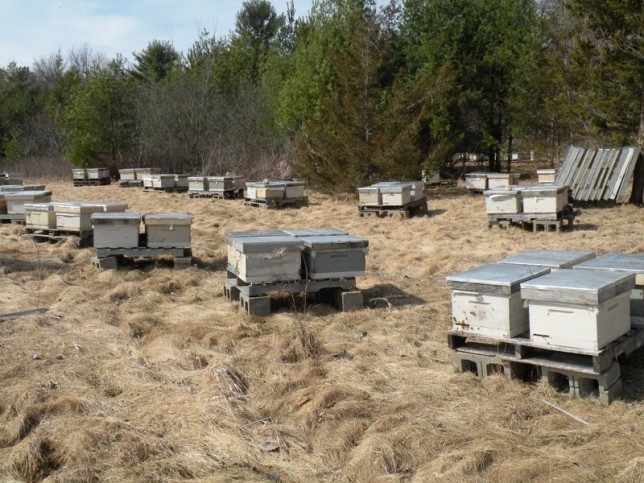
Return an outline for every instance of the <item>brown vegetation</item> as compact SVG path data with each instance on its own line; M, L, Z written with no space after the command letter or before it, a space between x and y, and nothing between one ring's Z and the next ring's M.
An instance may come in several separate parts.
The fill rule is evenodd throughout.
M623 364L624 398L605 408L593 399L574 399L541 383L530 384L493 377L482 380L454 371L445 335L450 323L450 299L444 276L532 248L643 252L641 211L636 207L586 208L572 233L532 233L518 229L486 229L483 198L454 188L430 193L431 216L407 220L358 218L354 199L311 195L311 206L298 210L270 211L243 207L239 201L190 200L185 194L148 193L115 187L73 188L70 182L49 182L55 200L122 200L141 213L178 211L194 214L193 243L197 266L180 272L150 265L103 273L90 265L93 249L77 249L72 243L36 244L20 238L16 225L0 225L0 312L49 307L47 314L0 323L0 479L28 481L362 481L640 481L644 478L643 357L637 354ZM299 304L295 310L285 298L284 306L268 319L248 317L223 297L225 255L223 232L230 230L334 226L369 239L368 275L357 283L366 293L367 309L347 314L316 303ZM592 424L587 428L543 404L545 397Z

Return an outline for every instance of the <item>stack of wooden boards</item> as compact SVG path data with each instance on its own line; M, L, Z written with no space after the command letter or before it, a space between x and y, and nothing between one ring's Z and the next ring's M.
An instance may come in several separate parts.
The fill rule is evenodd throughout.
M497 189L518 184L520 177L520 173L505 173L483 172L472 172L465 175L465 188L471 191L481 193L489 189Z
M225 176L197 176L188 178L189 184L189 188L188 193L190 197L228 199L235 199L243 196L244 188L244 179L239 176L234 176L229 175Z
M128 168L119 170L119 187L144 187L144 178L151 178L152 175L160 174L160 169L156 168Z
M93 243L96 250L96 257L92 259L92 263L99 268L116 268L126 259L142 258L147 259L157 259L164 256L173 258L175 269L188 267L191 262L191 232L192 216L188 214L173 213L147 214L142 217L138 212L94 212L91 216L91 221L93 228ZM144 226L144 232L140 233L141 219Z
M235 232L229 232L224 235L228 251L228 277L224 286L225 295L232 301L237 301L248 314L262 316L269 315L271 310L270 292L287 292L293 294L319 294L332 299L341 310L351 310L363 307L362 293L356 289L356 277L364 275L366 267L366 255L368 251L368 240L350 235L344 231L333 228L305 229Z
M263 180L265 181L245 182L245 206L269 208L298 207L308 204L308 199L305 195L305 185L304 181L298 180L285 180L273 181Z
M108 168L80 168L78 169L72 169L73 182L74 186L86 186L109 185L111 182L110 176Z
M526 225L531 225L534 231L538 231L541 227L545 231L549 231L550 227L559 232L563 226L563 222L567 220L569 229L574 221L574 212L568 201L569 187L546 184L537 185L517 185L491 189L484 191L488 224L488 228L495 224L501 227L507 227L511 224Z
M358 212L360 216L388 216L399 215L405 218L413 216L427 213L427 199L424 193L424 183L421 181L407 181L405 182L395 181L377 183L369 186L358 188Z
M507 377L534 378L539 377L578 396L596 395L604 403L608 404L621 393L622 385L617 357L630 354L644 344L644 303L642 295L644 284L644 254L607 254L596 258L592 252L535 250L447 277L447 283L452 291L452 329L448 334L448 342L453 350L457 371L473 371L481 378L500 372Z

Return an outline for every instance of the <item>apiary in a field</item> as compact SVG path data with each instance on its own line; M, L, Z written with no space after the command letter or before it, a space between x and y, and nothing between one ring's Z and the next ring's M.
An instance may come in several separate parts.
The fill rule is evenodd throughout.
M147 247L152 248L190 248L191 242L191 230L192 216L188 214L169 213L167 214L146 214L143 218L147 240Z
M608 253L586 261L575 266L574 269L600 271L609 271L625 273L630 273L635 275L635 286L630 293L630 304L631 324L633 327L644 328L644 254L640 253L634 254Z
M25 225L27 229L32 229L51 230L56 229L56 216L54 203L27 203L25 206Z
M524 306L521 297L521 283L548 274L551 270L547 268L505 264L491 264L446 277L447 285L452 291L452 324L453 330L471 333L494 338L505 338L514 337L529 330L528 311Z
M25 204L34 203L43 203L51 201L52 191L21 191L19 192L14 192L4 193L4 197L6 202L7 214L25 214Z
M530 340L548 345L590 350L599 350L628 332L631 328L629 295L635 284L635 278L633 274L606 271L561 269L547 275L521 283L521 296L528 304L530 331Z
M530 250L517 255L507 257L500 260L496 263L509 264L513 264L527 266L536 266L549 268L553 271L559 269L569 269L595 257L595 253L588 251L579 251L557 250L539 249L541 250Z
M482 192L488 189L488 179L487 177L488 173L484 172L473 172L465 174L465 188L469 190Z
M289 235L260 236L246 235L241 236L228 233L225 238L228 245L228 269L245 283L268 283L300 280L301 254L303 246L302 240Z
M91 214L91 222L93 226L93 233L94 247L99 248L134 248L138 247L139 241L139 227L141 217L139 213L131 212L108 212L100 211Z
M519 173L487 173L487 186L489 190L500 189L505 189L509 186L515 185L519 183L520 175Z
M568 204L568 196L569 186L545 185L529 186L521 187L521 191L523 202L523 212L527 214L558 213L562 212Z
M104 211L104 207L98 204L69 202L71 203L60 203L55 205L56 223L56 228L61 231L70 232L81 232L90 231L92 228L91 214Z
M484 191L485 201L487 214L518 214L522 212L522 199L521 192L517 190L497 188Z
M556 177L558 173L558 169L552 168L536 169L537 179L538 184L554 184L556 180Z

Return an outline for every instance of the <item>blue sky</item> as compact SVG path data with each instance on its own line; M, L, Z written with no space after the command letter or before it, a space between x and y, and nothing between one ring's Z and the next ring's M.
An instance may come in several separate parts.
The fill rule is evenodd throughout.
M204 28L222 38L234 28L235 16L244 1L237 0L0 0L0 68L13 61L20 65L31 66L36 59L48 57L60 49L64 57L73 48L86 44L95 52L103 52L109 59L119 53L131 59L132 52L140 52L153 39L171 41L177 50L186 51ZM294 0L296 17L305 16L311 8L312 0ZM275 9L279 14L286 10L287 0L272 0Z

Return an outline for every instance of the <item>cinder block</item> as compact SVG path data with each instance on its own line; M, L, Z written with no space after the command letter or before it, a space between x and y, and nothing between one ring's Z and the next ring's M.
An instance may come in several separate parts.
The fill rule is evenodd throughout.
M270 296L262 296L250 297L245 294L240 292L239 294L240 298L240 304L245 311L250 315L259 316L269 316L271 312Z
M106 257L102 258L92 257L92 264L98 268L106 270L109 269L118 269L118 261L116 257L110 256L112 257Z
M364 302L363 295L361 291L343 291L338 289L335 294L335 304L338 310L345 312L356 310L360 310L364 308Z
M174 260L174 269L176 270L180 270L189 268L191 265L192 258L190 257L175 257Z
M227 279L224 284L224 293L227 299L231 301L240 301L240 291L238 287L237 279Z

